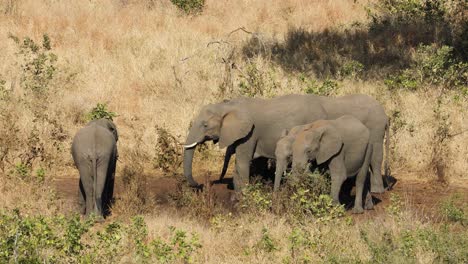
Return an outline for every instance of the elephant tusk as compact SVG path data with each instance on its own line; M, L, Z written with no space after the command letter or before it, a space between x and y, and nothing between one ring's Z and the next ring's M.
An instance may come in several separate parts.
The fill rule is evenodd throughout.
M184 148L187 149L191 148L197 145L198 144L196 141L195 143L187 145L184 145Z

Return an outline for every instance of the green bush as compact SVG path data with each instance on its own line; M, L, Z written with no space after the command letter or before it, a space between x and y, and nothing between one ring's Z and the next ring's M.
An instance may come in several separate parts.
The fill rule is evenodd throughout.
M265 252L269 253L279 250L279 248L276 241L271 237L271 235L266 227L263 227L262 230L262 235L259 241L257 242L256 247L258 249Z
M364 70L364 65L358 61L353 60L349 60L349 61L344 62L339 71L339 75L342 79L343 78L347 77L356 78L362 74Z
M22 60L21 65L22 72L21 79L21 86L27 91L31 91L37 94L46 93L49 88L50 83L55 75L57 68L56 64L58 59L56 55L51 52L51 41L48 35L44 33L41 45L36 43L30 37L25 37L22 41L17 37L12 35L8 36L17 44L19 49L18 53L21 57Z
M117 116L117 114L107 109L107 104L103 103L99 103L94 107L93 107L89 113L87 115L87 120L90 120L88 121L104 118L113 121L113 118Z
M278 85L274 77L273 71L263 71L254 63L249 63L246 67L245 72L240 75L239 87L239 91L240 95L250 97L270 97L274 96L277 89L278 89Z
M205 4L205 0L171 0L171 2L181 10L187 14L196 14L202 12L203 8Z
M307 171L303 173L298 173L294 170L287 175L285 184L281 188L280 195L282 203L282 208L291 216L296 220L301 221L308 221L312 220L319 221L328 221L340 217L344 215L344 207L341 205L334 205L330 196L331 184L330 175L325 171L317 169L312 172Z
M306 94L311 94L327 96L334 94L338 88L338 84L335 80L327 79L320 84L315 80L313 79L308 78L304 75L299 75L299 79L304 87L303 89Z
M180 262L189 263L193 262L193 255L201 246L196 234L188 235L185 231L170 227L170 234L168 238L158 237L150 240L146 224L141 216L132 217L131 223L110 222L101 228L93 228L94 220L81 221L79 215L69 216L53 216L49 217L37 216L24 216L17 210L0 212L0 263L113 263L118 261L128 254L138 263L152 263L156 262L169 263Z
M457 202L458 201L463 199L458 195L453 195L453 196L447 199L441 203L440 208L441 215L447 220L453 222L459 222L463 224L467 224L467 219L465 213L466 207L466 205L464 209L463 207L458 205Z
M253 183L246 186L242 191L242 195L239 202L239 207L246 212L266 212L271 209L272 201L272 192L270 187L259 181Z
M411 70L404 70L399 74L395 75L391 75L387 78L384 80L384 84L391 90L403 89L407 90L414 91L418 88L419 84L415 77L413 75Z

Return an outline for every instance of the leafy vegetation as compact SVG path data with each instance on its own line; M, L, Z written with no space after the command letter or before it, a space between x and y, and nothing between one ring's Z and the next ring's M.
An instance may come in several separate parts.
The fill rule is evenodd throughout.
M89 113L87 115L87 119L91 121L92 120L94 120L104 118L113 121L113 118L117 116L118 115L114 112L108 110L107 108L107 104L103 103L99 103L94 107L93 107Z
M128 252L128 248L136 248L131 254L133 259L139 262L150 263L154 261L161 263L172 263L176 262L193 263L192 255L201 247L196 234L188 234L184 231L173 227L169 227L169 237L150 237L146 224L141 216L136 216L131 219L130 223L116 222L107 223L103 228L97 228L94 224L94 220L81 221L78 215L66 216L61 215L49 217L37 216L28 216L21 214L19 210L0 212L0 262L8 263L12 262L21 263L107 263L121 260Z
M205 0L171 0L172 3L185 13L188 14L196 14L201 13L205 4Z

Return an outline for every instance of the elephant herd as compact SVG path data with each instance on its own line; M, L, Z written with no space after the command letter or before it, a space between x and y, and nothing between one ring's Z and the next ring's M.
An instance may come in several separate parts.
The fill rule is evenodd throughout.
M192 122L184 147L183 173L191 187L199 187L192 174L192 164L196 146L207 141L219 142L219 148L227 148L221 179L224 176L232 154L236 154L233 181L235 192L239 193L249 182L251 160L262 157L276 160L274 190L277 191L282 177L289 167L302 171L309 168L309 162L325 165L329 170L332 182L331 193L334 202L339 203L339 194L342 184L347 178L356 176L356 195L353 213L363 213L364 182L370 172L370 193L384 193L384 178L381 173L384 147L383 142L386 133L388 146L388 136L389 120L381 104L370 96L358 94L336 97L291 94L270 99L250 98L242 97L203 106ZM112 199L117 151L116 143L118 139L117 129L110 120L100 119L91 122L78 131L73 141L72 150L73 158L80 175L80 194L81 210L83 214L94 213L98 216L103 217L103 211ZM368 190L364 208L369 209L373 207Z

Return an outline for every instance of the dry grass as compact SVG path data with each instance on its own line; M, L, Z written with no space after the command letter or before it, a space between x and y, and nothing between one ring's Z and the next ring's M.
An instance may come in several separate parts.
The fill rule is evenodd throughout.
M0 78L6 81L5 85L18 99L24 92L20 84L21 70L15 43L7 37L9 33L22 38L27 36L39 41L45 32L52 38L52 50L58 57L58 72L51 85L52 91L46 113L53 122L35 123L33 114L17 101L7 106L0 105L0 141L12 146L13 157L0 174L0 207L6 209L18 208L32 214L42 213L48 215L73 210L73 205L56 198L54 192L46 186L56 176L77 176L69 150L72 136L83 124L82 116L99 102L106 102L111 110L119 115L114 119L120 132L119 143L120 162L117 167L117 181L122 181L126 187L113 209L114 214L125 217L143 213L151 234L166 236L170 225L199 234L203 248L196 254L195 263L272 263L290 256L288 237L294 228L281 217L270 215L244 215L218 214L213 208L208 212L211 223L195 218L157 208L151 198L144 195L145 176L160 175L153 167L155 145L157 141L156 126L163 127L183 142L190 122L202 105L220 100L220 86L226 79L226 69L223 60L234 54L229 60L237 65L231 70L234 92L224 96L235 96L247 65L254 63L259 70L268 73L266 83L274 84L276 95L303 92L303 86L295 73L288 72L267 58L257 57L244 60L240 51L252 35L241 31L230 32L241 27L257 34L264 40L283 41L291 28L318 31L367 19L364 7L369 1L336 0L316 1L305 0L267 1L208 1L202 14L198 16L184 16L168 1L128 1L112 0L98 1L0 0ZM400 175L428 180L434 179L435 175L430 169L433 138L438 122L433 113L439 93L428 88L415 92L403 91L389 92L381 81L364 81L357 79L341 80L337 94L365 93L373 96L382 103L390 116L398 111L399 117L393 120L391 167L396 178ZM349 223L345 220L332 224L310 224L304 227L316 243L309 258L316 262L326 254L340 252L340 257L350 260L359 251L363 261L370 261L371 254L362 241L360 230L382 230L374 234L379 240L384 232L399 234L403 231L431 226L409 211L404 216L396 217L382 216L364 223ZM28 139L35 124L40 124L37 145L43 146L44 160L36 159L33 168L46 167L46 183L38 187L34 184L6 180L6 174L21 159L15 155L29 149ZM446 173L450 183L466 185L468 166L468 133L461 133L447 141ZM451 100L454 94L447 92L447 102L441 110L449 117L451 134L468 130L467 114L468 104L466 100ZM196 164L194 175L201 170L220 172L222 164L216 148L207 159ZM279 249L270 254L257 247L265 226ZM434 262L435 253L421 248L416 248L417 260L426 263ZM59 139L50 140L58 131L65 135ZM212 42L224 39L230 44ZM346 241L346 245L340 245L335 241ZM13 125L18 131L7 128Z

